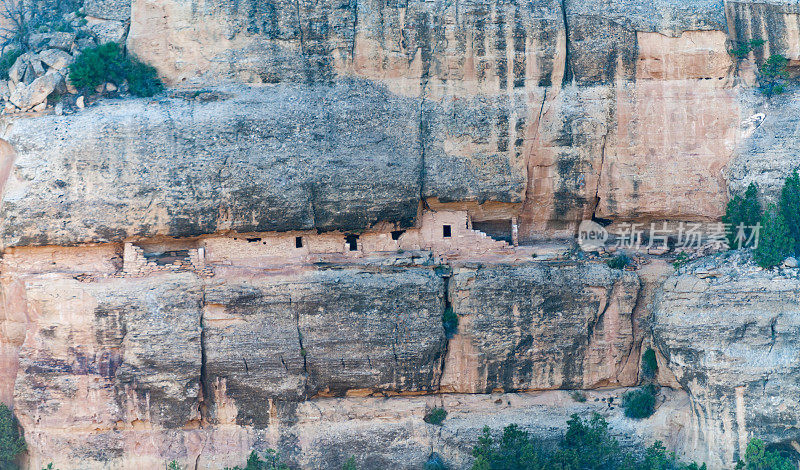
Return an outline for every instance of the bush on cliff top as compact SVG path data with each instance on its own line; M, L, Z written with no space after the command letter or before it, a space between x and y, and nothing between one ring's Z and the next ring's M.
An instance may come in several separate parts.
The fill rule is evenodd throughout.
M514 424L507 426L499 438L493 438L489 428L485 427L477 445L473 449L474 462L472 470L549 470L553 469L572 470L597 469L620 470L705 470L705 464L699 467L696 463L684 464L678 461L674 453L668 452L659 440L640 454L626 452L621 447L617 439L610 434L608 422L596 412L590 419L584 419L574 413L567 423L569 427L557 448L550 449Z
M69 68L69 80L78 89L91 90L104 83L109 82L119 86L126 82L131 93L141 97L151 96L163 90L163 84L158 78L155 68L141 62L130 54L126 55L118 43L107 43L99 46L84 49Z
M16 468L15 465L16 458L26 449L24 438L20 433L20 428L16 419L9 408L5 404L0 404L0 469L11 469Z

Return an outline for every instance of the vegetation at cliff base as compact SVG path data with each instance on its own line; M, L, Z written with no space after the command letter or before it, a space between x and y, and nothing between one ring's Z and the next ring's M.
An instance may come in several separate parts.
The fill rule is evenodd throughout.
M268 449L264 454L264 458L262 459L255 450L251 451L244 468L240 466L230 467L226 467L225 470L288 470L289 466L286 464L281 462L279 454L274 449Z
M427 412L424 418L424 422L429 423L427 424L441 425L445 419L447 415L447 411L440 407L435 407Z
M788 226L782 212L772 203L767 209L764 214L761 221L762 228L758 244L754 252L754 258L757 264L764 268L770 268L778 265L786 258L792 254L792 249L795 241L791 238Z
M755 183L750 183L743 196L739 195L734 195L727 204L725 214L722 218L722 222L729 225L730 229L726 233L729 246L733 248L740 247L744 242L744 240L737 239L737 229L741 224L745 227L751 227L756 225L761 220L762 214L762 210L761 205L758 199L758 191Z
M19 424L10 409L5 404L0 404L0 469L15 469L16 458L26 449L24 438L20 432Z
M648 385L638 389L627 392L623 395L622 404L625 416L634 419L641 419L649 417L654 413L656 400L654 385Z
M119 87L126 83L130 92L134 95L144 97L156 94L163 90L163 83L159 80L155 68L143 63L133 56L125 53L123 49L119 44L112 42L84 49L69 68L69 80L77 88L87 90L93 89L107 82L112 83Z
M768 269L781 264L787 257L800 255L800 174L795 170L786 179L780 193L778 204L770 204L762 215L758 195L758 189L754 184L750 184L743 196L735 195L729 202L722 220L729 228L727 236L729 247L740 248L751 242L756 245L754 251L754 259L759 266ZM751 229L757 225L761 226L757 229Z
M764 441L754 438L749 441L746 451L745 460L737 462L735 470L796 470L797 466L788 458L773 450L767 450Z
M694 463L685 464L678 461L674 453L667 452L662 443L658 441L644 451L637 454L623 450L617 439L610 434L609 425L603 417L596 413L589 419L584 419L574 413L567 423L568 428L563 438L555 448L545 445L515 424L505 427L500 437L493 437L489 428L485 427L477 445L473 449L474 462L471 470L582 470L586 469L621 470L699 470L707 468Z

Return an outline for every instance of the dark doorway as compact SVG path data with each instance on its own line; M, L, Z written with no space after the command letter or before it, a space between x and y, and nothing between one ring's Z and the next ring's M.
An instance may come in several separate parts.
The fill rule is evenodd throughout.
M403 233L405 233L405 230L397 230L391 232L391 236L392 240L399 240Z
M295 247L298 248L302 248L303 246L303 239L301 236L297 236L295 240Z
M358 249L358 243L357 245L358 236L356 235L347 235L345 240L349 247L349 251L357 251Z

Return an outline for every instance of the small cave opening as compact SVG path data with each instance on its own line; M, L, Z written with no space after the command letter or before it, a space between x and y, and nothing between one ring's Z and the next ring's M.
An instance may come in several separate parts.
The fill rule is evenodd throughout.
M405 230L394 230L396 231L391 231L391 238L396 241L400 239L400 238L405 232Z
M358 235L357 235L349 234L351 235L346 235L345 240L349 248L349 251L358 251Z
M246 238L247 242L250 243L256 243L261 241L261 238Z
M472 223L472 227L473 229L484 233L495 240L502 241L509 243L512 243L512 219L496 219L498 220L474 221Z

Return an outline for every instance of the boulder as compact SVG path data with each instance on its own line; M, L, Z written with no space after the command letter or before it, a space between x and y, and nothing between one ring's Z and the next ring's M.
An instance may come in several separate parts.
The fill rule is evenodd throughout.
M47 33L35 33L30 35L28 43L32 50L38 50L49 47L69 51L74 43L76 37L76 33L66 32L51 32Z
M64 79L64 76L57 72L49 72L44 75L36 79L29 85L19 85L9 97L9 101L24 111L46 101L47 97L55 90Z
M89 29L96 37L98 43L103 44L111 42L123 42L127 32L127 27L123 22L111 20L95 20L90 24Z
M68 53L59 49L47 49L38 53L39 59L49 67L58 70L64 69L72 63L75 59Z
M28 65L28 59L30 54L26 53L20 55L11 67L8 72L9 78L12 82L20 82L23 78Z

